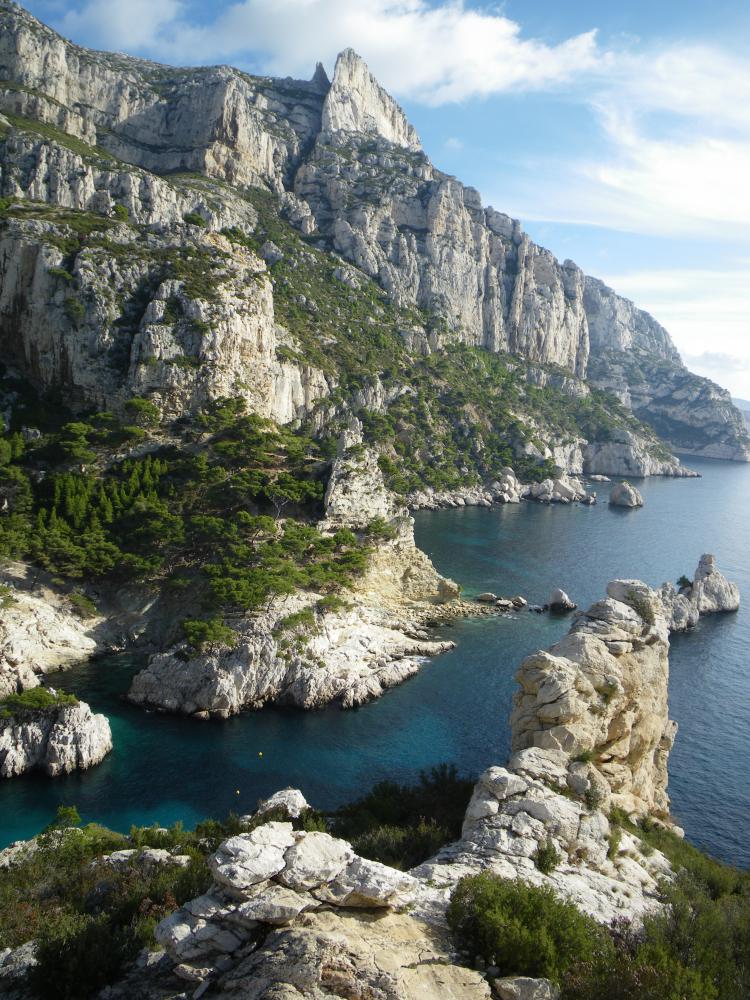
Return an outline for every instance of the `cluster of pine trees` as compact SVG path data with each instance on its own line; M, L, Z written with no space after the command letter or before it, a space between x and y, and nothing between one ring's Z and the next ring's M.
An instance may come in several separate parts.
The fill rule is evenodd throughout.
M346 530L324 537L311 522L320 514L329 457L314 440L245 412L245 402L235 399L217 402L193 419L187 417L171 428L171 443L158 445L156 422L150 401L134 401L130 407L153 446L142 456L117 459L121 428L107 414L63 424L60 429L26 441L18 431L0 434L0 556L25 559L66 580L134 580L168 582L179 589L202 579L211 609L222 614L257 607L272 594L308 587L328 592L347 584L367 564L367 541Z

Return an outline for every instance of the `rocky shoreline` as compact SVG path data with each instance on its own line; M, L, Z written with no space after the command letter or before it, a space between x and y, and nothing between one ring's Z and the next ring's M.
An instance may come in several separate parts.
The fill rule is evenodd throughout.
M506 767L492 766L479 779L467 811L461 839L408 873L359 857L347 843L324 832L294 831L290 822L275 820L225 841L209 861L215 883L208 893L186 904L158 926L156 934L177 976L212 995L263 997L271 983L305 997L319 998L328 967L337 966L339 995L375 995L401 1000L413 998L555 996L550 984L526 982L548 993L514 993L514 980L493 982L491 977L460 964L446 934L445 911L451 893L461 878L482 871L549 887L604 924L624 917L637 922L658 907L657 881L672 871L666 858L623 830L616 837L608 813L615 804L629 813L671 824L666 793L666 762L675 731L667 713L668 631L660 596L638 581L613 581L604 600L596 603L575 621L568 636L547 652L536 653L521 665L512 723L513 755ZM291 803L297 816L306 803L300 792L287 791L272 799L276 807ZM557 862L545 873L536 862L541 845L554 852ZM391 955L386 974L376 956Z

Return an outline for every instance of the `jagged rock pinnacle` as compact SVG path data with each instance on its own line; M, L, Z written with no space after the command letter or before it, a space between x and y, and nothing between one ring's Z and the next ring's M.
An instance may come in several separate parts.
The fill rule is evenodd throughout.
M409 124L403 111L395 101L380 85L370 71L363 59L352 48L347 48L337 57L333 80L323 108L323 130L327 132L347 132L365 134L376 134L397 145L416 150L421 149L421 143L415 129Z

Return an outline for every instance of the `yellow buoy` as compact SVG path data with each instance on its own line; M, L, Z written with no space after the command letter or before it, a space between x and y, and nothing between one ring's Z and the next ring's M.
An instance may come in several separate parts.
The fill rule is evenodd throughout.
M259 752L258 756L261 757L263 756L263 753L261 752Z

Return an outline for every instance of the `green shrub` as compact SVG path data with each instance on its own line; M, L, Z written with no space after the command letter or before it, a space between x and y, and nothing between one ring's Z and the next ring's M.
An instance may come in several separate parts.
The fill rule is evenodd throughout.
M349 609L352 606L339 594L335 593L331 593L317 601L316 608L322 612L329 612L333 613Z
M280 619L274 628L273 633L276 637L286 631L292 631L298 629L305 629L309 630L314 628L316 624L316 619L315 614L312 608L303 608Z
M609 943L606 935L591 918L585 916L571 903L560 900L550 888L530 886L520 881L508 881L490 873L463 878L453 892L447 912L448 923L457 947L473 962L477 956L486 964L498 966L500 976L517 975L548 978L559 983L567 971L579 963L590 961L599 950L608 949Z
M129 220L129 212L126 206L120 203L115 203L113 210L114 217L119 221L126 222Z
M537 868L544 874L549 874L559 865L561 858L552 841L549 839L543 844L539 844L532 857Z
M92 996L115 979L126 961L134 957L141 945L132 927L113 927L106 914L95 916L73 912L61 915L55 922L42 927L37 937L37 964L30 972L30 984L36 995L44 1000L81 1000Z
M69 284L73 282L73 276L69 271L62 267L53 266L49 268L48 274L57 277Z
M72 591L68 596L68 601L81 619L88 619L96 616L98 612L95 603L85 594L80 591Z
M67 297L64 303L64 311L69 320L77 325L84 319L86 310L83 302L79 298L71 297Z
M365 857L401 868L412 867L434 854L440 846L457 838L460 834L465 812L473 790L473 781L459 776L455 767L444 764L421 774L418 783L409 786L390 781L379 782L362 798L336 811L331 817L331 828L335 835L351 841L355 849Z
M692 581L684 575L681 575L677 581L677 586L679 589L688 588L692 588Z
M161 420L161 412L154 402L148 399L138 397L134 397L125 402L125 410L129 419L133 421L137 426L145 428L158 426Z
M8 609L18 603L13 588L10 587L4 584L0 584L0 610Z
M192 619L187 619L183 621L182 625L185 636L189 644L200 652L213 647L231 648L237 642L237 633L218 618L213 618L208 620Z
M207 225L206 220L197 212L188 212L183 215L183 219L188 224L205 228Z
M75 805L68 806L60 805L57 809L55 819L47 826L43 832L48 832L52 830L57 830L81 826L82 821L81 817Z
M6 717L23 713L45 712L66 704L77 704L77 699L75 695L59 691L52 692L43 687L34 687L19 693L8 695L0 702L0 717Z
M631 589L626 593L626 602L642 619L642 620L652 627L655 623L655 614L652 606L649 600Z
M622 838L622 828L618 825L611 825L608 840L608 845L607 856L610 860L614 860L618 854Z

